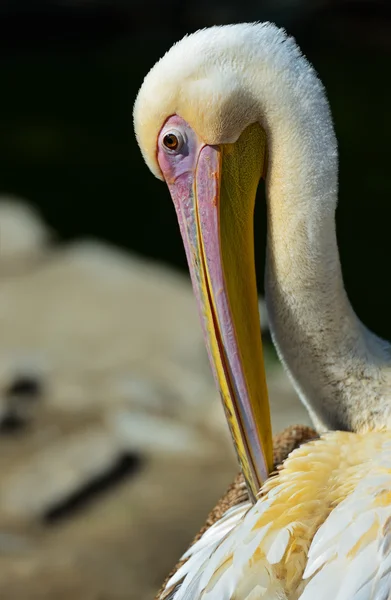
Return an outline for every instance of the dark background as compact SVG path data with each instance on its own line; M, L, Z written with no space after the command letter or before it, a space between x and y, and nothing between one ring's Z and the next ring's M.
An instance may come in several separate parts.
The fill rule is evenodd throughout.
M326 87L333 112L340 150L340 197L337 218L339 244L346 285L353 304L361 319L382 336L391 338L391 313L389 309L388 265L391 206L390 148L391 130L390 105L391 3L385 0L257 0L230 0L186 2L182 0L91 1L85 0L41 2L30 0L3 1L0 5L0 192L17 194L31 201L63 239L92 235L184 269L185 259L173 209L166 187L151 175L143 162L134 138L132 126L132 106L143 77L159 57L184 34L208 25L253 20L273 20L294 35L305 53L313 63ZM258 202L256 225L257 253L260 286L262 290L265 238L265 202Z

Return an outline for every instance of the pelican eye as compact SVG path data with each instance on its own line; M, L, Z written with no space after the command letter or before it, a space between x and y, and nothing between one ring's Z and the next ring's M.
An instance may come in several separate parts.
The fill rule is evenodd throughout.
M181 148L183 144L183 138L180 132L175 131L170 131L165 134L162 141L164 146L168 151L173 152L178 152Z

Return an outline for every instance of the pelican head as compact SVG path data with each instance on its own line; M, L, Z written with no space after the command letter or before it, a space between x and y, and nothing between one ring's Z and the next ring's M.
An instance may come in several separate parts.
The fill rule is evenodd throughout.
M269 137L270 127L276 134L273 140L285 137L287 124L276 109L282 105L287 112L295 112L295 96L301 93L300 79L314 78L314 91L307 104L324 103L321 86L293 40L272 24L243 24L206 29L186 37L170 49L145 78L134 105L134 124L137 139L147 165L157 177L166 181L176 210L214 375L219 388L243 471L250 490L255 496L272 467L271 425L264 371L258 309L254 256L253 217L256 192L260 179L266 175L267 162L274 161L273 176L277 181L283 157L275 152ZM292 156L287 157L291 165L302 160L301 136L295 137L294 128L306 127L302 111L290 132ZM285 105L280 100L289 87Z

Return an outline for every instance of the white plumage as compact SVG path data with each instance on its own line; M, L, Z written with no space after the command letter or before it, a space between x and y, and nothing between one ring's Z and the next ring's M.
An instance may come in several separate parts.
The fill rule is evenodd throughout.
M231 509L196 542L184 556L187 560L167 584L166 591L171 592L181 583L172 597L176 600L248 600L255 598L294 600L330 600L382 600L388 598L391 588L391 444L388 433L356 434L337 432L324 435L321 439L307 444L294 451L285 462L278 476L270 478L261 492L262 496L253 507L248 503L243 503Z
M156 176L163 178L156 148L164 123L173 115L183 119L201 147L233 143L254 123L260 124L267 137L267 180L268 246L266 276L266 296L271 332L282 360L319 430L340 429L294 451L278 474L265 483L254 506L243 504L231 510L188 551L185 563L168 584L163 597L181 600L382 600L391 599L391 494L390 413L389 392L391 381L390 346L364 327L353 311L344 288L337 246L334 215L337 202L337 147L329 108L323 87L291 37L271 24L245 24L204 30L185 38L171 49L148 74L136 100L134 114L136 135L146 162Z

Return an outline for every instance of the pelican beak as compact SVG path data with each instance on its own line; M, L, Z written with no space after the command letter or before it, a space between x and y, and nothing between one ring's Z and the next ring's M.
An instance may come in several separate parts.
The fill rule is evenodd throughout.
M178 189L174 182L169 186L176 209L204 331L210 360L223 403L238 456L250 493L254 499L272 467L272 445L270 415L264 368L255 271L253 220L256 190L265 165L266 137L262 128L257 123L246 129L236 143L217 146L201 145L195 166L184 189Z

